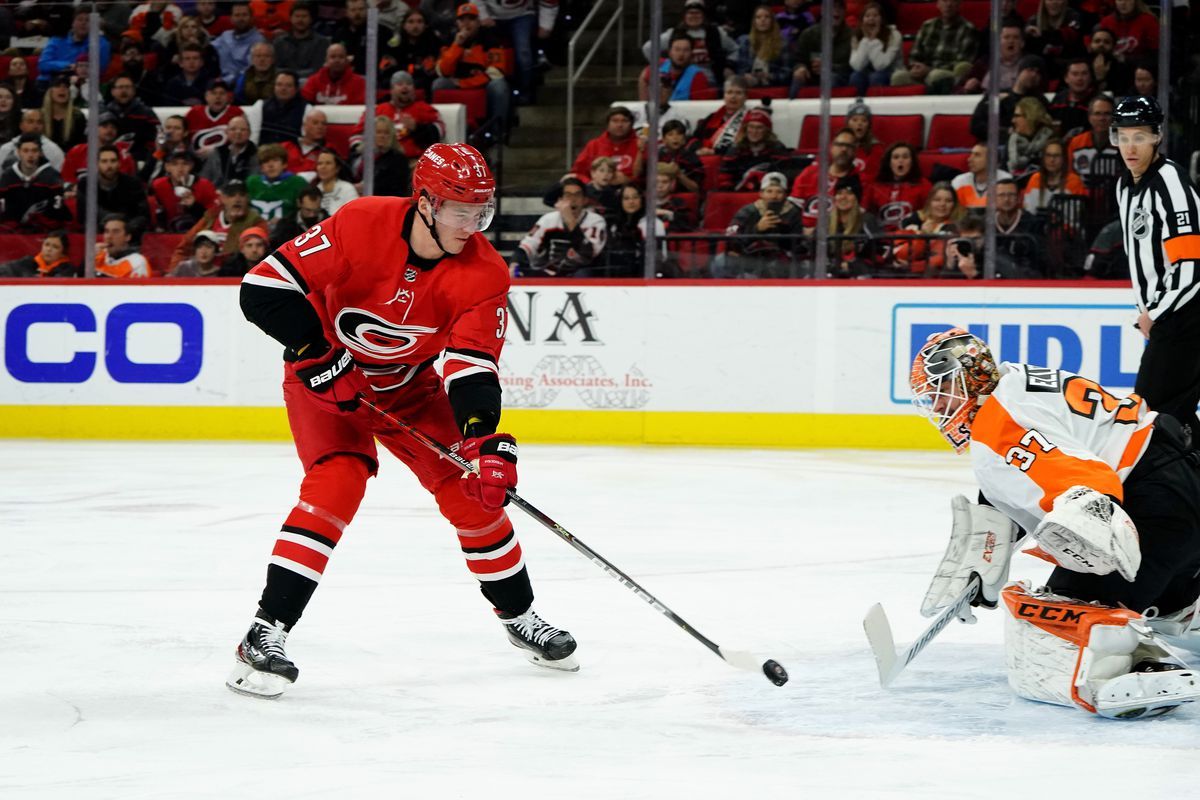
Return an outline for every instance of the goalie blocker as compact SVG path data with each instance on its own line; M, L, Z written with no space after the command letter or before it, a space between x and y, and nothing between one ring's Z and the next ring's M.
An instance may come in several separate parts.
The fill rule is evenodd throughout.
M975 605L992 606L1008 575L1008 557L1021 531L1031 532L1041 548L1033 552L1056 564L1044 595L1025 590L1018 600L1011 586L1002 592L1009 612L1010 680L1015 691L1031 699L1077 705L1111 716L1141 716L1195 699L1191 672L1167 657L1158 632L1172 637L1170 643L1200 652L1196 603L1200 590L1200 459L1175 419L1154 413L1138 396L1117 397L1086 377L1025 364L996 363L986 343L962 329L932 335L915 359L910 379L915 402L958 453L968 450L985 509L956 497L951 542L921 608L928 615L937 614L977 573L981 586ZM1034 608L1039 621L1060 614L1079 624L1071 628L1040 625L1013 611Z

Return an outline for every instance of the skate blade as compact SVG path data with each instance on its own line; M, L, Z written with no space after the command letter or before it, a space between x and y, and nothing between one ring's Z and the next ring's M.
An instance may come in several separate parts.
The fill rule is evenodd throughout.
M555 660L544 659L536 654L529 651L525 651L526 658L531 663L541 667L558 671L571 672L579 672L580 666L574 655L569 655L563 658Z
M227 688L236 693L251 697L274 700L279 698L292 682L281 676L256 670L247 664L238 661L226 682Z

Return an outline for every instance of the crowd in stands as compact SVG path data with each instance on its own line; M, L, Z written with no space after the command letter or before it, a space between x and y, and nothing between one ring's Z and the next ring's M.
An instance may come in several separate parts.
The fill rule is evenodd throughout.
M812 276L818 210L825 203L830 237L826 277L929 276L971 278L983 275L984 208L988 202L988 101L981 96L969 118L961 116L927 161L922 120L911 139L877 134L870 98L882 96L934 94L978 95L993 87L1001 94L996 196L997 275L1018 278L1082 276L1089 248L1115 216L1111 189L1123 166L1107 135L1115 96L1156 93L1159 21L1141 0L1004 0L998 39L999 71L990 70L990 3L956 0L897 2L833 0L831 62L821 63L821 3L792 0L757 5L686 0L680 17L666 20L661 39L643 46L648 65L638 86L648 104L653 67L658 69L660 129L651 136L645 109L612 107L605 130L584 145L567 177L546 198L559 203L567 185L580 184L595 214L552 212L521 243L514 264L518 274L643 275L644 248L631 246L633 192L617 195L607 184L643 191L650 177L658 179L659 207L642 213L669 236L657 274L769 277ZM828 74L836 96L858 98L831 129L827 175L819 175L815 149L774 135L771 100L817 96L823 71ZM671 107L680 100L720 100L720 108L691 125ZM608 218L608 251L595 246L599 215ZM649 146L657 146L659 173L651 177L645 167Z
M260 248L296 235L362 193L364 177L362 150L367 120L333 138L323 106L362 105L370 69L380 91L370 132L374 146L374 194L407 196L412 162L429 145L446 137L445 123L433 103L441 91L486 97L487 115L470 123L481 130L480 146L503 140L513 107L533 102L539 81L536 44L550 36L558 17L559 0L379 0L378 62L367 63L367 0L321 3L290 0L103 3L98 6L101 17L99 108L88 109L89 4L0 2L0 234L43 234L41 253L0 265L0 275L63 275L70 239L84 231L89 183L95 181L99 244L96 273L113 277L238 275L252 267ZM96 174L88 174L87 119L95 116L99 142ZM138 250L149 235L175 244L149 259ZM255 141L244 107L258 104L262 123Z

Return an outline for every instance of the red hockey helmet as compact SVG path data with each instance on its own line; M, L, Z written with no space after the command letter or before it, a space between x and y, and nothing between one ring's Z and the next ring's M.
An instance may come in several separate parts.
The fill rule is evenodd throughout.
M455 227L473 227L477 230L486 230L494 214L495 180L484 158L474 147L463 143L456 144L436 143L427 148L420 157L413 172L412 185L414 196L426 195L433 205L433 216ZM460 207L452 219L443 209L444 201L483 207L474 214Z

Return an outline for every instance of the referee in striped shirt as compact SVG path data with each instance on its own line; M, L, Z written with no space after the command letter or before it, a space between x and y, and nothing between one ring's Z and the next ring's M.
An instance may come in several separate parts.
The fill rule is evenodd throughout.
M1147 340L1134 387L1153 410L1171 415L1190 428L1194 446L1200 438L1200 423L1196 413L1200 390L1200 197L1182 167L1157 152L1162 136L1163 113L1157 101L1148 95L1123 98L1115 107L1110 136L1128 170L1119 178L1116 189L1124 242L1139 311L1138 326Z

